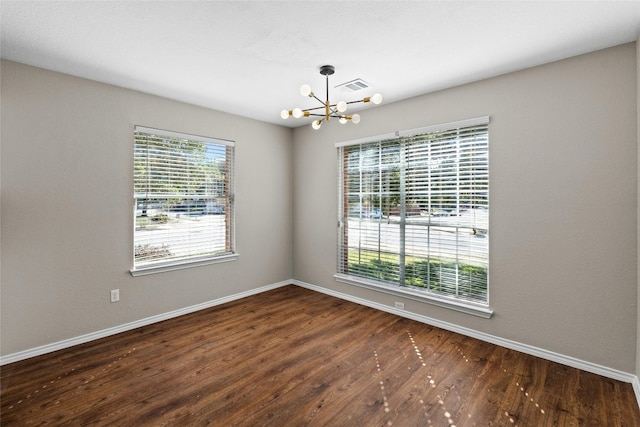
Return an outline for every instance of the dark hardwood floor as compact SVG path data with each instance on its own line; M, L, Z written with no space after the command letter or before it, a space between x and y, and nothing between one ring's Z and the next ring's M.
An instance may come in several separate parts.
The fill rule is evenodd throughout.
M289 286L53 353L1 367L1 426L59 425L132 426L588 426L640 426L640 413L631 385L557 364L299 287Z

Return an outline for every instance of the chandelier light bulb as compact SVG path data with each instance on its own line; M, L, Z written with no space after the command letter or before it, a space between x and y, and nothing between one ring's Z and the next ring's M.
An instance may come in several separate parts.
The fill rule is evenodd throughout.
M348 120L346 117L342 116L339 119L339 123L342 124L346 124Z
M306 84L303 84L300 88L300 92L302 96L310 96L311 92L311 88L310 85Z
M336 104L337 111L341 113L346 111L347 109L347 103L345 101L341 101Z
M312 127L315 131L316 130L320 129L321 125L322 124L320 120L315 120L314 122L313 120Z
M382 96L380 93L376 93L371 97L371 101L372 103L377 105L381 103L382 101Z
M354 124L358 124L360 121L360 115L358 114L353 114L351 118L351 120Z
M304 113L303 112L300 108L296 108L292 110L292 114L294 118L298 118L302 117Z
M282 119L287 119L290 115L290 111L285 109L281 111L280 115Z

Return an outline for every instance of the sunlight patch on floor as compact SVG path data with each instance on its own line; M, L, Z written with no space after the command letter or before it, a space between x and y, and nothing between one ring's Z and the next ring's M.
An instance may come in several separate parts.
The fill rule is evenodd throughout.
M46 382L31 393L27 394L24 398L20 399L15 403L8 407L9 410L36 397L41 391L43 392L48 388L55 387L55 383L63 378L73 374L76 368L72 368L64 374L59 376L55 379ZM107 372L113 365L118 363L125 357L132 353L136 349L134 348L121 356L116 360L111 361L108 365L98 372L82 378L78 379L81 383L77 388L81 388L87 385L97 377ZM57 400L52 404L58 405L61 400ZM48 403L42 403L41 406L46 406Z

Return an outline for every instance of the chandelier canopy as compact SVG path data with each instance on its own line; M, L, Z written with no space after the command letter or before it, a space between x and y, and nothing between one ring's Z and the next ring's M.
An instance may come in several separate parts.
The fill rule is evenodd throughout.
M312 126L315 130L319 129L324 121L330 121L331 118L337 118L340 123L344 124L350 121L355 124L359 123L360 119L360 115L356 113L351 115L346 114L349 104L360 103L367 103L380 104L382 101L382 95L378 93L370 97L366 97L360 100L347 102L343 101L332 104L329 99L329 76L335 73L335 68L330 65L325 65L320 67L320 74L326 76L326 97L324 101L317 97L313 92L308 84L304 84L300 88L301 95L316 99L323 106L305 109L295 108L291 110L281 110L281 116L284 120L291 116L298 118L314 116L320 118L313 121ZM324 114L320 113L320 109L324 109Z

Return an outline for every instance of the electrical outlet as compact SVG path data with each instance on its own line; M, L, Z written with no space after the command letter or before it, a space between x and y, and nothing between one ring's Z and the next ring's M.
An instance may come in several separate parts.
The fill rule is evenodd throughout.
M402 302L395 302L395 308L404 310L405 308L405 304Z
M119 301L119 289L114 289L110 291L110 300L112 303L115 302Z

